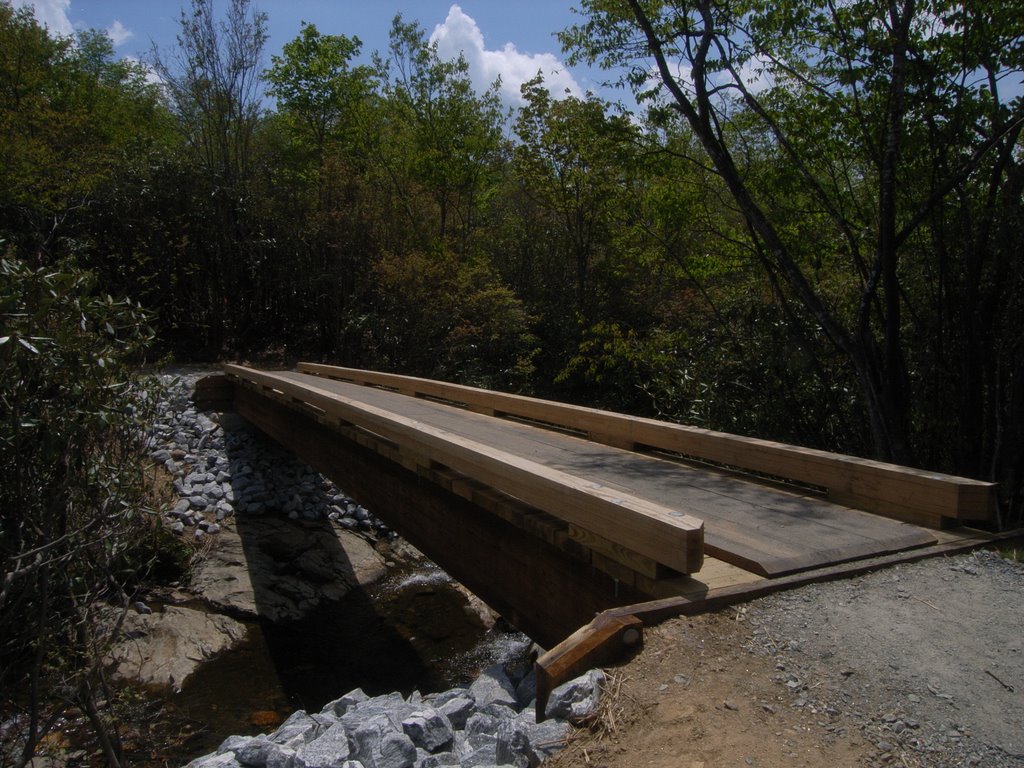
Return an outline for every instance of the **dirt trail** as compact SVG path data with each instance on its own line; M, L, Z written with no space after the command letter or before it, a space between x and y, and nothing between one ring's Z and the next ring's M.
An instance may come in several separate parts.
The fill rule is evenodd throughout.
M630 662L610 670L617 693L594 728L547 765L556 768L583 766L590 768L667 768L869 766L1024 766L1024 567L986 551L891 568L851 580L810 586L704 616L672 620L645 632L645 650Z

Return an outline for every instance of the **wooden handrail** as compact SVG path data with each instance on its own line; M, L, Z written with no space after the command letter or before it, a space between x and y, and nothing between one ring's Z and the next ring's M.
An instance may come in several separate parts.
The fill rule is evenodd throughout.
M703 521L684 511L668 508L575 476L380 408L351 399L308 383L299 383L285 375L263 372L241 366L224 365L224 373L235 380L309 404L329 415L372 432L558 517L619 543L624 547L683 573L698 572L703 560Z
M958 520L990 520L996 503L995 484L850 456L578 406L420 378L310 363L299 363L298 371L337 380L392 389L407 395L434 398L464 405L469 409L495 415L523 418L575 430L596 441L623 448L648 447L721 465L824 488L830 501L908 522L941 526L944 518Z

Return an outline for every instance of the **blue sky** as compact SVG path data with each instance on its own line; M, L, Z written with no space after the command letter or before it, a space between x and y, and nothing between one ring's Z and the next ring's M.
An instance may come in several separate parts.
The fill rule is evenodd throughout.
M600 88L602 73L582 67L568 69L555 34L579 19L570 0L460 0L332 0L254 0L257 7L268 14L270 37L266 50L267 60L298 34L301 21L313 22L322 33L358 36L363 42L363 55L368 63L372 50L386 51L391 20L400 11L406 21L417 20L438 43L441 55L454 58L460 51L467 55L475 85L486 86L501 74L504 86L503 100L510 105L517 103L519 85L542 69L552 94L559 95L567 89L576 96L592 90L612 100L623 95ZM179 12L183 4L174 0L15 0L15 5L32 5L39 20L61 35L88 28L107 30L119 54L145 60L153 43L166 50L175 45Z

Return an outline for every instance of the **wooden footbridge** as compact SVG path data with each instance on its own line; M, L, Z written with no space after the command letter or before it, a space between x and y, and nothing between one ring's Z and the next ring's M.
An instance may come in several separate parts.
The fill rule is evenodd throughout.
M616 647L638 642L642 623L786 587L979 544L990 538L963 525L991 518L996 502L993 484L658 421L417 378L304 363L294 372L267 372L232 364L197 385L197 402L208 407L234 410L325 474L527 634L553 649L539 661L539 697L556 682L599 661Z

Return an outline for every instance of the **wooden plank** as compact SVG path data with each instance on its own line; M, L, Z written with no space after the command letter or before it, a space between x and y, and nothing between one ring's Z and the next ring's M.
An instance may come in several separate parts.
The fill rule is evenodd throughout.
M669 507L698 510L705 521L705 552L756 574L774 576L844 560L933 543L934 537L930 533L856 510L836 506L818 497L804 497L778 485L753 484L743 475L656 455L631 453L514 420L493 420L425 398L412 400L390 392L346 382L319 380L330 391L385 410L398 410L414 422L431 424L460 439L501 446L505 451L589 481ZM304 381L309 378L300 374L283 374Z
M645 557L623 547L617 543L574 524L569 524L568 529L568 534L570 538L578 542L583 546L596 552L620 565L653 580L665 578L678 575L678 573L651 559Z
M752 484L746 476L667 458L663 455L642 455L600 445L560 432L542 429L520 422L489 419L423 399L403 402L394 394L349 383L324 381L324 387L384 409L401 409L404 415L418 422L433 424L458 437L501 446L504 450L578 477L670 507L698 509L705 522L705 552L759 575L778 575L831 563L935 542L931 533L859 511L833 505L819 496L808 498L780 485ZM620 558L619 562L645 573L644 567ZM616 552L605 550L601 553L614 559Z
M696 599L706 596L710 591L723 587L744 584L752 584L765 578L708 555L701 571L697 576L681 575L673 578L657 579L649 579L638 574L635 584L636 588L653 599L670 598L684 596Z
M577 522L609 538L613 536L625 546L681 572L699 571L703 551L703 522L692 515L626 494L612 491L599 482L587 482L539 463L373 406L350 399L322 387L312 377L296 378L298 374L270 374L239 366L225 365L225 373L281 392L285 398L298 397L332 415L366 428L400 444L407 445L443 464L570 522Z
M659 456L638 455L524 425L510 423L494 433L504 448L583 478L598 479L610 487L632 493L667 506L675 504L699 511L705 522L705 552L762 575L776 575L847 559L933 543L935 537L931 533L859 511L836 506L819 497L807 497L781 487L752 484L744 477L705 466L698 467ZM475 417L447 426L470 436L476 434ZM413 410L419 420L431 417L423 408Z
M708 611L812 583L826 582L861 575L893 565L914 562L932 557L954 554L1019 538L1024 535L1024 531L1018 530L999 534L970 536L950 540L931 546L828 567L772 579L720 587L709 590L705 596L695 599L684 596L668 598L610 610L610 615L631 615L642 619L648 625L676 616Z
M199 378L195 384L192 401L199 410L222 411L229 411L233 409L234 393L234 382L226 376L221 374L215 374Z
M638 445L675 452L726 466L766 474L825 488L844 504L898 519L942 525L942 517L963 520L991 520L996 498L995 484L833 453L570 405L423 379L300 362L298 370L311 374L374 386L394 386L400 381L405 389L486 410L566 427L617 446Z

